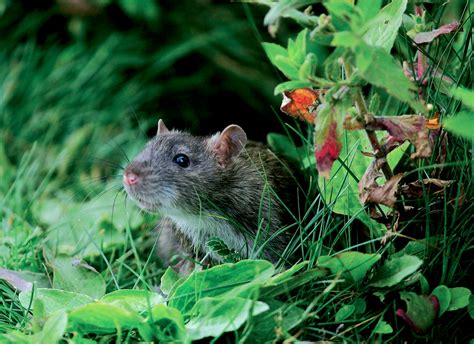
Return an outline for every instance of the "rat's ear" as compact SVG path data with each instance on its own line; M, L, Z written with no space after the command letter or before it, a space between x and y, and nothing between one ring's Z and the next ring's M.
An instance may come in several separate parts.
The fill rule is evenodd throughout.
M232 158L240 154L247 142L247 137L245 132L240 126L236 125L230 125L224 129L222 133L214 135L209 141L211 148L215 153L217 157L220 164L224 165Z
M168 128L166 127L162 119L159 119L158 124L157 135L164 134L169 132Z

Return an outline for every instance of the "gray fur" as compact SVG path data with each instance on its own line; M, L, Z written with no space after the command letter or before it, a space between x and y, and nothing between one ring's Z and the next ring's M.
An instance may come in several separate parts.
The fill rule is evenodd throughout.
M188 254L202 256L209 253L211 259L219 261L219 257L209 252L205 244L212 237L219 237L231 248L240 252L243 257L255 258L260 245L285 224L286 210L272 195L272 188L289 208L295 201L296 185L289 169L263 144L249 142L244 146L237 144L230 146L231 154L223 158L215 148L215 142L220 139L218 134L211 137L195 137L186 132L170 131L161 123L162 127L141 153L127 166L126 172L132 172L139 176L139 183L132 185L125 185L126 191L142 208L152 212L159 212L164 216L160 225L165 231L161 234L170 236L159 240L163 256L170 256L170 251L180 249ZM276 262L289 240L289 232L276 237L264 248L262 256ZM186 154L190 160L190 166L185 169L173 162L173 157L179 153ZM252 250L259 226L262 230L255 250ZM243 132L231 135L246 141L245 133L239 127L235 126Z

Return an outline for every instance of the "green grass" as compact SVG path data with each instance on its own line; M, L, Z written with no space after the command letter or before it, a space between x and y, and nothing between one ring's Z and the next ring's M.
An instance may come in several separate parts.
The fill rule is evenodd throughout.
M90 280L95 279L108 293L122 289L156 290L165 270L155 256L156 233L152 229L157 221L157 217L138 212L120 190L122 168L141 148L155 128L158 112L179 126L207 134L219 124L236 118L222 116L222 109L213 105L221 95L215 90L225 83L224 90L237 96L230 103L246 103L238 111L264 111L277 123L276 116L271 110L275 71L270 68L259 49L261 34L241 29L242 23L263 33L260 11L252 18L253 7L244 7L249 18L242 17L241 7L198 7L216 17L197 20L183 5L174 9L158 7L163 24L156 26L125 11L126 23L116 24L107 12L95 28L94 18L68 22L53 9L23 12L18 5L10 5L0 20L0 30L5 38L0 44L0 267L15 271L32 271L27 280L37 280L37 286L52 283L59 289L67 289L57 278L62 274L79 272L60 270L54 257L80 257L87 266ZM407 172L409 181L430 177L456 181L439 194L423 188L421 197L409 200L406 204L414 207L413 215L400 223L396 234L384 246L380 242L382 236L369 232L357 216L337 215L332 212L335 203L326 204L320 192L315 169L305 170L311 185L296 215L298 231L284 253L284 260L297 255L309 262L298 273L287 277L274 288L253 280L262 271L236 281L229 297L265 302L272 307L266 316L256 314L239 329L222 335L219 339L234 342L252 339L271 328L265 335L284 340L368 342L437 341L444 342L472 340L471 319L466 308L445 314L424 334L414 334L394 312L404 306L398 292L405 290L428 294L437 286L468 287L473 264L472 206L472 143L448 134L448 146L442 146L444 134L436 138L433 158L416 164L404 157L396 169ZM465 32L426 47L427 58L458 85L472 89L472 15L460 5L465 25ZM27 334L39 333L46 320L40 305L21 306L17 290L0 280L0 332L24 339L15 329ZM352 251L381 255L381 259L360 283L348 284L342 281L345 272L321 269L320 256L332 257ZM370 284L380 267L397 254L415 255L424 261L419 270L393 287L375 288ZM430 81L425 91L426 100L440 108L445 117L460 110L461 103L443 92L439 82ZM298 154L311 155L312 129L299 123L281 126L293 144L305 146ZM109 342L144 339L142 334L127 328L105 334L93 331L83 337L96 341ZM157 338L176 337L181 325L175 316L160 321ZM409 59L414 53L412 41L402 32L395 43L402 59ZM404 109L400 103L384 97L382 101L384 113L399 115ZM139 313L154 325L151 300L147 297L148 304ZM394 331L383 335L373 330L383 322L390 324ZM68 332L64 337L79 343L80 334ZM442 7L433 16L435 24L444 16ZM176 287L169 294L178 299L184 295ZM352 306L355 311L345 319L342 313ZM231 294L238 287L247 290L245 294ZM84 293L94 290L93 284L86 283ZM353 171L344 171L344 178L353 178ZM282 23L282 32L293 28ZM441 153L446 155L444 162L437 160ZM249 122L248 126L259 127L258 122ZM206 295L208 289L193 291ZM80 22L79 31L72 29ZM53 22L59 29L50 29ZM336 194L348 192L341 188Z

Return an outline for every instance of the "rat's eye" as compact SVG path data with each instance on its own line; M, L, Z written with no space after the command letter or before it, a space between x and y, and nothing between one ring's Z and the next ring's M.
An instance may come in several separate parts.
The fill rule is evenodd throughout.
M174 156L173 161L173 162L177 164L181 167L185 168L189 166L190 162L188 156L187 156L184 154L178 154Z

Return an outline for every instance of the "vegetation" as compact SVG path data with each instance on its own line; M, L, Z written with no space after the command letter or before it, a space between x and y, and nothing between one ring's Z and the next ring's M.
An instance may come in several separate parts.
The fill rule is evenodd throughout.
M473 7L469 2L356 1L257 0L254 4L213 5L189 0L172 5L151 0L58 1L46 3L0 1L1 61L0 76L0 341L23 343L54 342L85 343L151 341L160 342L223 341L230 342L305 341L364 342L467 342L474 339L469 326L474 316L474 301L468 281L472 264L472 151L474 107L473 76ZM310 183L293 225L295 234L278 265L262 260L241 260L217 238L207 244L229 262L182 277L161 266L154 253L156 215L140 213L126 198L121 187L121 169L156 130L157 112L173 125L206 135L236 121L254 138L275 130L266 138L273 150L298 164ZM271 110L284 94L281 110L295 119ZM292 266L284 266L287 257L303 257ZM230 106L224 108L220 99L229 99Z

